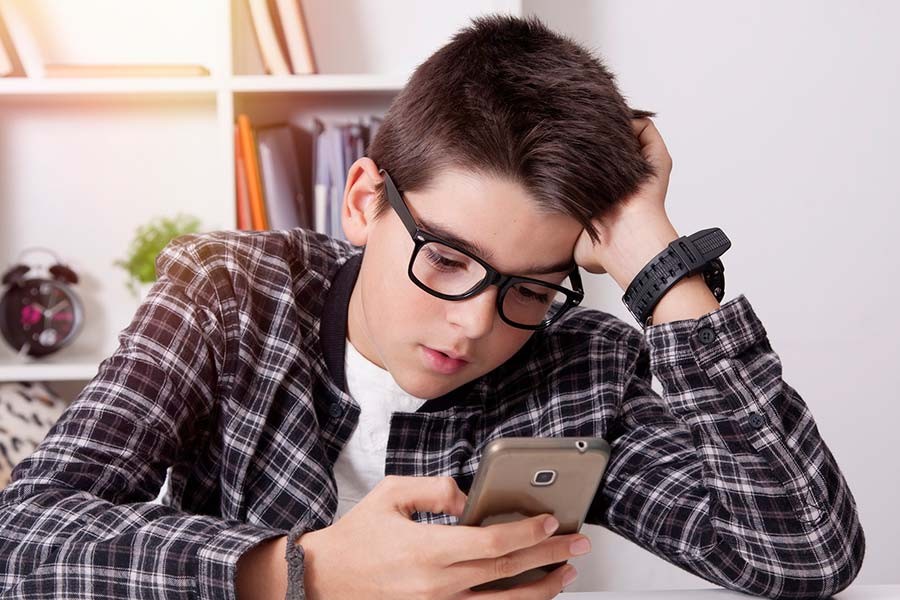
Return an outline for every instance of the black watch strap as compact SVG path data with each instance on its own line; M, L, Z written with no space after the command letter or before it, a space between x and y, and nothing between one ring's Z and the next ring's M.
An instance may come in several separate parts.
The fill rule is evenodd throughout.
M689 236L683 236L672 242L649 262L635 277L626 290L622 299L628 309L642 327L647 327L654 308L666 291L682 278L703 271L705 281L719 301L724 295L724 267L718 257L731 247L731 242L720 228L709 228L697 232Z

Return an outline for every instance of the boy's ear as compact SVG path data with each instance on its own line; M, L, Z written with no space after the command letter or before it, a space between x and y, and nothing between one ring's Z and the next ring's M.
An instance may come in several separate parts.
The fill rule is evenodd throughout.
M361 157L353 163L349 169L341 213L341 221L344 232L349 242L356 246L366 246L369 230L374 222L373 216L375 211L376 185L383 179L375 162L367 157Z

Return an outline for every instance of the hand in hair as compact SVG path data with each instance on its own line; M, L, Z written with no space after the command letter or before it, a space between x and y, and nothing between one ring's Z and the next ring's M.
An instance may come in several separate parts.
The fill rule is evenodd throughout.
M590 273L609 273L624 291L641 269L658 253L679 236L668 217L664 205L672 164L672 159L661 136L654 123L648 118L633 118L632 128L640 143L642 154L653 167L654 173L634 194L626 198L607 214L593 219L600 237L600 243L595 245L584 231L576 242L574 256L575 262Z

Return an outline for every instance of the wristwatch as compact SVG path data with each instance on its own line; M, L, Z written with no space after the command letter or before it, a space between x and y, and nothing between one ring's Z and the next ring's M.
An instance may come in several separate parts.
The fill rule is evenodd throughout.
M669 288L682 278L701 272L707 285L719 302L724 295L724 266L718 257L731 247L731 242L720 228L708 228L670 242L667 247L653 258L634 278L623 295L622 300L635 319L645 328L651 325L653 309Z

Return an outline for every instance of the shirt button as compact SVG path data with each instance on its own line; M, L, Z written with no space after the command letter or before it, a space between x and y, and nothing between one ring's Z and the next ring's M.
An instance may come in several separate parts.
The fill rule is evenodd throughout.
M705 325L698 330L698 335L699 339L702 343L707 345L711 343L715 340L716 336L714 329Z
M333 402L329 407L329 414L335 418L339 417L343 414L344 410L342 406L337 402Z
M755 412L750 414L749 419L749 423L754 429L758 429L762 428L765 424L765 420L763 416Z

